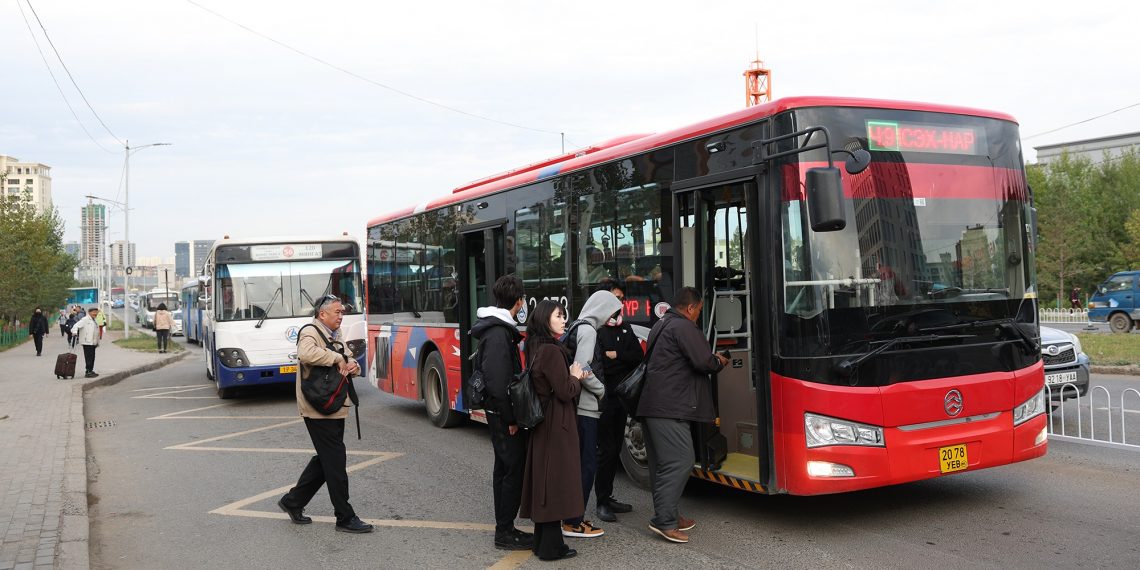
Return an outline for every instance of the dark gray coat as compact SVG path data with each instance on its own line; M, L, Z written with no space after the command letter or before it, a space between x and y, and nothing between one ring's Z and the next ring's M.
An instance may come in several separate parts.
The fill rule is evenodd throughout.
M705 422L715 421L711 381L709 375L719 371L723 367L713 353L705 336L698 326L672 308L653 328L649 336L651 354L648 361L645 381L637 412L638 416Z

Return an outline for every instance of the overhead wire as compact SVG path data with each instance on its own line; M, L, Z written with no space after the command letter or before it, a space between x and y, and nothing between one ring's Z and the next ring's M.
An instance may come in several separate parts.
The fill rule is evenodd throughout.
M193 0L186 0L186 2L220 19L287 50L356 79L416 101L470 117L502 125L535 132L556 135L562 135L561 131L542 129L502 120L467 111L441 103L377 81L337 65L280 41L202 5Z
M59 83L43 51L24 11L23 6L19 0L16 3L24 20L36 48L58 91L72 115L83 131L94 144L104 151L110 154L116 154L116 152L107 148L102 144L92 135L83 122L78 116Z
M1079 121L1069 124L1022 138L1022 140L1027 140L1056 132L1074 126L1089 122L1095 120L1120 112L1136 107L1140 106L1140 102L1138 102L1100 115Z
M50 37L43 23L30 0L24 0L27 4L52 49L61 65L84 102L106 132L122 146L126 146L124 142L113 133L95 110L76 81Z

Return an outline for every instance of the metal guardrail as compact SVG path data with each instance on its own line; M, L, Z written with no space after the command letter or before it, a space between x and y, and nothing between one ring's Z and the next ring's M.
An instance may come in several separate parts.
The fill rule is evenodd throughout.
M0 348L6 348L20 343L26 340L28 336L28 328L26 327L15 328L5 327L0 327Z
M1051 438L1092 441L1107 445L1132 449L1140 449L1140 444L1127 442L1127 431L1126 412L1140 412L1140 407L1130 409L1125 406L1127 395L1132 394L1140 401L1140 391L1133 388L1124 389L1119 396L1119 414L1114 418L1112 396L1105 386L1092 386L1084 397L1073 383L1065 383L1060 388L1058 406L1049 412L1048 432ZM1107 421L1107 439L1098 438L1096 432L1096 417L1098 408L1093 404L1096 393L1103 393L1104 397ZM1077 432L1075 436L1067 433L1066 420L1071 419L1069 410L1076 407ZM1082 409L1087 401L1089 432L1085 435ZM1046 401L1052 405L1053 387L1046 385ZM1119 420L1118 431L1114 430L1114 419ZM1056 422L1059 413L1060 433L1058 433ZM1070 389L1073 396L1066 399ZM1120 441L1115 441L1118 432Z
M1064 323L1089 324L1088 313L1088 309L1055 309L1045 308L1039 310L1039 322L1044 323Z

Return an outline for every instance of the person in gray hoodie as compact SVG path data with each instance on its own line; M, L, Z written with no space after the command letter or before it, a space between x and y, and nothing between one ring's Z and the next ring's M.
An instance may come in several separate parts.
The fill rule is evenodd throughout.
M581 381L582 388L577 409L577 422L581 455L581 470L584 502L588 502L597 469L597 445L598 427L601 410L600 401L605 397L604 372L604 362L601 356L600 346L597 342L597 330L622 309L622 304L612 292L603 290L594 293L587 300L577 320L570 324L562 340L565 346L574 353L573 360L591 373ZM593 527L590 521L578 518L563 520L562 531L564 536L590 538L604 535L603 529ZM583 504L583 514L588 505Z

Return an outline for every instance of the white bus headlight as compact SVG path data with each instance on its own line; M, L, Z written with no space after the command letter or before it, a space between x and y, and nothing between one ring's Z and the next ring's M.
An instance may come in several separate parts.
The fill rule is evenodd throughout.
M237 368L244 367L249 365L249 361L243 349L233 348L223 348L217 350L219 358L226 367L231 368Z
M880 447L885 446L882 428L875 426L808 413L805 413L805 429L806 443L808 448L837 445L875 446Z
M1013 424L1016 426L1044 413L1046 408L1045 392L1044 388L1026 401L1014 408L1013 413Z

